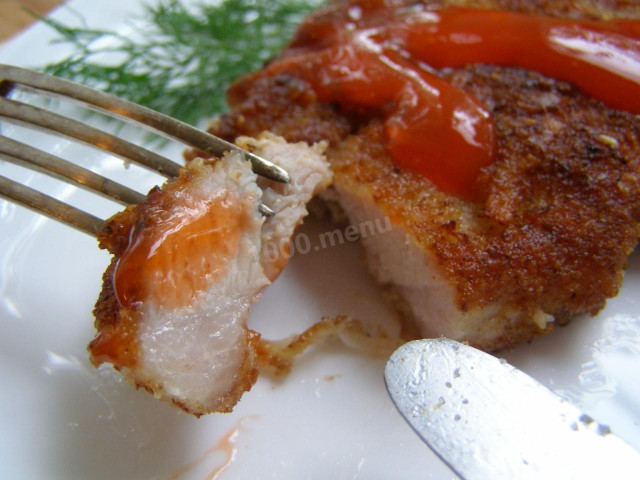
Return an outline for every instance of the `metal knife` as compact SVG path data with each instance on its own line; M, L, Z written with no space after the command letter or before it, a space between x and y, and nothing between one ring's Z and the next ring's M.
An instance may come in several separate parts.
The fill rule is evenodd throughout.
M613 434L607 426L598 423L530 377L502 360L471 347L444 338L409 342L394 352L386 365L385 378L387 388L398 410L423 440L456 474L465 479L591 479L607 479L640 478L640 454Z

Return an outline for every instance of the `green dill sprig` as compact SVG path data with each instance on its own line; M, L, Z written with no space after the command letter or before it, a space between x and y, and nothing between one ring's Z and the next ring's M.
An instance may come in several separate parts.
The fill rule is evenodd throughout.
M230 83L240 75L259 69L285 45L305 15L324 2L317 0L224 0L212 5L200 4L190 9L179 0L164 0L155 6L148 5L136 38L106 30L70 27L50 19L42 19L61 35L57 42L71 44L75 52L62 61L44 67L45 72L100 89L193 124L226 110L225 92Z

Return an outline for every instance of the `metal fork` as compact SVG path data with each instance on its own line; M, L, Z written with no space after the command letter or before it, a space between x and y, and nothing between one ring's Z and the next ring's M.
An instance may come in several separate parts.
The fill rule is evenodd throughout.
M168 178L177 176L181 168L179 164L139 146L64 116L7 97L19 85L21 89L77 101L93 109L143 125L156 132L214 156L218 157L231 150L239 151L250 162L255 173L275 181L287 183L290 179L286 171L273 163L210 134L177 120L147 108L119 98L69 81L13 66L0 64L0 118L32 128L61 135L110 152L159 173ZM53 155L4 136L0 132L0 157L14 163L100 194L125 205L140 203L146 197L138 192ZM92 235L96 235L104 227L104 220L0 175L0 195ZM262 203L259 208L263 215L268 216L274 213Z

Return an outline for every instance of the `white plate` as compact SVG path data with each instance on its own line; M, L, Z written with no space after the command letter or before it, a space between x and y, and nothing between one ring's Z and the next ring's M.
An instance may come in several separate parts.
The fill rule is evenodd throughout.
M91 309L100 289L100 277L109 259L92 238L6 202L0 201L0 463L3 477L27 479L172 478L437 478L452 478L452 474L410 430L388 399L382 376L385 359L368 357L335 343L310 352L299 361L290 376L281 383L262 377L252 391L245 395L232 414L207 416L197 420L134 389L107 366L96 370L88 363L86 345L93 336ZM580 318L549 336L505 354L507 359L595 417L636 448L640 448L640 323L637 292L640 286L640 258L634 254L622 290L597 317ZM369 321L396 325L395 314L380 301L378 289L366 274L357 244L346 244L295 257L253 311L249 323L268 338L280 338L304 329L325 315L348 314ZM0 62L29 66L40 65L66 54L62 47L49 45L51 32L40 24L0 48ZM44 138L42 146L62 156L87 163L98 172L111 172L116 179L125 178L147 189L154 177L133 168L123 173L120 161L98 153L89 153L63 141ZM74 0L68 4L83 15L90 25L127 30L126 17L140 9L139 2L128 0ZM0 162L0 174L26 181L104 216L118 208ZM332 225L309 221L303 231L312 241ZM72 9L62 8L52 15L67 22L79 21ZM26 134L5 125L4 132L18 136Z

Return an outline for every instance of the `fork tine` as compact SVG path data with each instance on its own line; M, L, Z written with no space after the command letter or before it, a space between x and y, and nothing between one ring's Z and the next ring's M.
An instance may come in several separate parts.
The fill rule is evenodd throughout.
M0 196L16 202L33 210L39 213L43 213L52 218L63 222L66 224L95 237L99 231L103 229L105 224L103 220L69 205L49 196L0 175Z
M185 144L214 156L219 157L230 150L235 150L251 162L253 171L257 174L275 181L287 183L291 180L287 172L273 163L221 139L176 120L149 109L68 81L16 67L0 64L0 117L16 123L79 140L87 144L112 153L169 177L179 176L181 166L176 163L136 145L64 116L15 100L7 98L16 85L39 92L81 102L96 109L136 121ZM145 196L90 171L42 151L0 135L0 157L51 176L100 193L124 204L133 204L143 202ZM104 228L105 222L101 219L0 175L0 195L67 224L94 236ZM265 216L272 216L276 213L264 204L258 204L259 211Z
M123 158L156 171L167 177L173 177L178 176L181 166L174 162L141 147L71 119L34 106L0 97L0 116L28 127L36 127L44 131L50 131L79 140L89 145L109 151Z
M262 203L261 202L258 206L258 210L263 216L268 217L272 217L275 215L275 211L273 210L269 207Z
M0 135L0 157L11 162L73 184L79 187L99 193L108 198L116 201L123 205L135 204L143 201L145 196L138 192L84 168L45 152L9 138Z
M230 150L235 150L241 153L251 162L253 171L257 174L279 182L288 183L290 178L287 172L273 163L208 133L150 109L96 90L76 84L66 80L7 65L0 65L0 85L3 80L24 85L42 91L70 98L142 123L174 139L215 156L220 156Z

